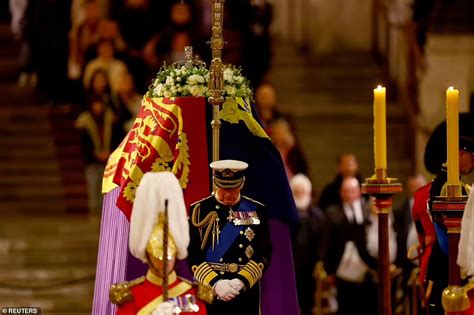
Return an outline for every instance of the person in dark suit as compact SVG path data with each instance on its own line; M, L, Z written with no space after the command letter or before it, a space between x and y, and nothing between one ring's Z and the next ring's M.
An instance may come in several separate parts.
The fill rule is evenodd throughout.
M213 177L216 190L212 195L191 205L190 214L190 235L191 239L189 247L188 263L196 280L201 283L212 286L216 296L216 300L208 306L208 314L241 315L239 314L257 315L261 313L260 298L261 289L260 280L270 263L271 247L267 213L264 204L239 194L245 182L244 171L249 165L245 162L233 160L222 160L213 162L210 166L216 171Z
M377 270L377 260L368 253L367 246L366 226L370 212L370 205L362 197L359 182L355 177L348 177L342 180L340 193L341 203L328 207L326 213L326 229L324 237L324 263L330 282L335 283L337 289L338 315L353 314L376 314L377 308L376 302L372 303L361 303L361 301L376 293L376 288L368 273L369 269Z
M293 244L293 258L295 269L298 294L298 299L300 310L300 315L308 315L312 314L315 294L315 281L313 278L313 273L316 264L320 259L320 245L324 222L324 215L321 210L312 204L312 184L308 177L302 174L296 174L290 181L290 185L298 212L300 225Z
M340 195L341 184L344 178L350 177L354 177L361 182L361 176L359 173L359 167L358 162L355 155L351 153L341 153L337 158L337 174L334 180L324 188L320 196L318 205L321 210L324 211L330 206L340 204L341 200Z

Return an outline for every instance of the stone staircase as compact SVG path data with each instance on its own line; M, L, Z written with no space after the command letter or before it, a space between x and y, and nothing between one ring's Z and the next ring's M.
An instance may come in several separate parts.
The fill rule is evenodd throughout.
M35 91L30 88L21 88L16 85L18 46L10 34L7 22L1 22L0 27L0 86L0 178L0 212L2 216L0 225L0 306L34 306L42 308L42 314L90 314L91 310L100 223L99 218L86 216L86 195L79 137L71 124L75 116L72 111L36 104Z
M309 163L311 177L316 190L320 192L336 175L336 156L344 152L352 152L358 157L361 173L365 176L371 176L373 172L373 88L384 82L382 73L369 53L343 53L326 56L307 56L300 54L294 47L276 42L272 80L278 94L278 106L283 112L288 113L294 118L296 132ZM388 87L387 121L388 157L389 175L403 180L409 175L412 165L408 144L409 134L408 123L401 105L394 100L394 96Z
M0 208L11 213L19 214L36 213L61 213L66 210L64 201L58 162L56 158L54 143L51 134L48 112L47 108L31 107L26 106L21 108L0 108L0 145L1 149L0 154L0 174L1 172L0 183L3 187L0 191Z

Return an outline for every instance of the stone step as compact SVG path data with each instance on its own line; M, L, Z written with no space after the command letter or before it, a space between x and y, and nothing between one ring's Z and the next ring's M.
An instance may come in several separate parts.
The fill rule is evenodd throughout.
M97 251L89 249L75 249L69 250L63 250L65 249L54 250L48 249L47 251L41 250L36 250L32 251L30 250L18 252L14 254L4 255L0 261L0 268L17 266L17 268L20 266L30 267L51 266L69 266L74 264L78 264L91 266L95 266L97 259Z
M2 218L2 223L1 235L49 235L51 234L60 236L72 234L78 235L94 233L96 230L98 238L98 231L100 227L100 220L94 217L70 215L50 216L37 214L37 215L29 217L29 220L25 220L24 216L10 216Z
M5 147L19 147L24 146L25 148L30 146L32 147L48 145L51 146L52 144L52 140L49 136L45 135L34 135L33 138L30 133L30 137L25 137L19 136L21 137L11 136L2 136L0 139L0 146Z
M46 266L38 267L23 267L20 269L14 267L12 268L2 268L0 271L0 279L5 283L21 285L42 285L53 284L63 280L80 279L87 279L95 277L95 266L72 265L68 266L54 266L54 268L50 268Z
M77 195L81 196L87 194L86 187L83 185L69 185L62 188L59 183L54 184L56 185L32 184L28 185L28 183L24 184L23 183L18 185L11 185L5 188L0 191L0 200L7 198L17 198L25 200L26 199L42 199L46 198L50 199L57 198L63 198L64 195L72 196L73 195Z
M97 249L98 245L97 243L99 232L97 231L91 235L70 235L66 237L59 238L54 235L41 236L41 238L27 237L23 237L17 236L16 239L6 239L0 238L0 246L5 253L16 254L20 251L39 250L49 251L50 250L62 250L66 251L78 249L87 249L93 252Z
M58 168L56 167L40 167L36 168L28 167L19 167L9 168L1 164L0 165L0 172L3 176L14 177L18 176L21 177L28 176L32 176L32 178L37 178L42 176L49 177L51 174L56 175ZM72 178L76 179L80 178L84 178L84 170L77 167L73 168L67 169L68 178Z
M54 157L56 153L56 151L52 142L48 142L48 144L37 148L37 149L32 152L32 150L27 146L21 147L14 150L5 151L5 150L0 151L0 156L4 157L8 156L18 158L28 157L30 156L45 157L47 156Z
M61 185L61 177L57 174L52 174L48 176L43 176L40 174L30 174L26 175L18 174L9 175L3 174L0 178L0 186L13 185L13 186L30 187L32 188L41 185L49 186L56 185Z
M36 128L33 123L25 124L26 128L22 126L17 126L17 124L10 124L9 126L4 123L0 122L4 126L0 128L0 135L3 137L17 138L26 137L32 137L33 134L35 138L42 138L50 136L51 131L49 126L45 126Z
M10 107L6 106L0 108L0 120L7 120L11 122L25 123L26 122L38 122L40 123L48 121L48 116L50 112L50 108L45 106L34 106L22 104L22 106L12 106ZM1 87L6 88L15 89L13 85L8 85L2 84ZM25 92L21 89L17 89L22 93Z
M55 173L58 169L57 161L53 160L44 163L36 164L32 163L10 164L6 165L2 164L0 164L0 173L5 174L6 174L17 171L21 172L28 171L32 173L39 172Z
M5 199L0 199L0 209L5 213L25 214L23 215L40 213L47 214L60 213L64 213L67 207L61 202L57 200L44 199L40 200L27 200L16 198L17 199L9 198ZM78 200L75 202L79 205L83 204L83 200ZM74 202L74 200L68 200L68 202Z
M88 279L84 281L77 283L61 286L56 286L49 288L40 289L14 288L0 288L0 297L7 298L16 296L30 299L31 298L49 298L55 296L59 298L62 296L93 296L93 280Z

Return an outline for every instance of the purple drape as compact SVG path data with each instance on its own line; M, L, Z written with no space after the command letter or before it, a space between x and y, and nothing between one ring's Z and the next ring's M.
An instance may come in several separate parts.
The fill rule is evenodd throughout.
M116 314L116 306L109 302L109 290L111 285L125 280L127 262L129 223L122 211L116 207L116 203L120 188L116 188L105 195L103 205L98 255L92 314L95 315Z
M289 229L287 225L277 220L272 219L269 223L272 245L272 259L269 267L264 276L262 283L262 315L299 315L299 309L296 289L292 251L291 239Z

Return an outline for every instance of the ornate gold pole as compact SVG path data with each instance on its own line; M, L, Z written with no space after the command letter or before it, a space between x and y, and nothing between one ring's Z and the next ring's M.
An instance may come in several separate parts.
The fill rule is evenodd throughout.
M392 208L392 196L402 191L402 185L395 179L387 177L387 169L376 169L374 177L366 179L366 181L362 186L362 193L375 197L375 205L377 209L378 221L378 296L378 315L392 315L391 300L391 280L389 271L390 267L389 248L389 239L388 235L389 231L388 218L390 212Z
M212 157L213 161L219 160L219 150L220 138L219 131L221 124L219 118L219 114L220 108L224 101L223 93L224 89L224 81L222 55L222 51L224 43L223 33L224 0L212 0L212 35L210 43L212 51L212 59L210 68L209 89L211 95L208 100L213 107L213 119L211 123L212 129Z
M168 237L169 233L168 216L168 199L165 199L164 221L163 230L163 295L163 301L167 301L169 297L168 282L168 272L169 274L168 265L169 258L168 255Z

